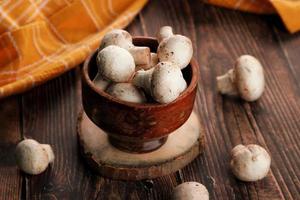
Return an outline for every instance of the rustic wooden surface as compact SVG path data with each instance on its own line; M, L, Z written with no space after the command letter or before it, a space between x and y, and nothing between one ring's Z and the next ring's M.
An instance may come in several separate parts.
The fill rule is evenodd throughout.
M175 31L190 36L194 43L195 57L200 65L199 91L195 108L205 125L207 146L205 152L189 165L176 173L150 181L136 182L115 181L96 176L84 163L79 153L76 135L76 119L81 106L80 91L80 74L78 68L50 82L21 95L8 98L0 101L0 199L155 199L168 199L174 187L184 181L198 181L207 186L211 199L300 199L300 70L300 33L291 35L286 32L277 16L261 16L204 5L200 0L176 1L168 0L164 1L152 0L127 29L134 35L144 35L153 36L158 27L169 24L174 27ZM221 97L216 91L215 77L228 70L238 56L246 53L254 55L261 61L265 68L267 86L263 97L255 103L246 103L240 100ZM238 143L257 143L268 149L272 157L271 171L264 180L254 183L244 183L235 179L228 169L229 150ZM29 176L19 172L13 158L14 145L23 137L33 138L53 146L56 156L55 164L44 173L38 176Z

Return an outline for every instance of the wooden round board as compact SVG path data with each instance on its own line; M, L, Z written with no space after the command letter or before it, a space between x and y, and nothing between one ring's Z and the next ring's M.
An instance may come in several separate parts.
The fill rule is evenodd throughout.
M130 153L119 150L110 144L106 133L95 125L87 116L84 112L78 120L78 135L81 148L88 164L103 176L114 179L125 180L134 180L151 179L172 173L182 168L194 159L203 151L204 145L204 136L203 129L196 114L193 112L184 125L169 135L167 142L163 146L156 150L148 153L138 154Z

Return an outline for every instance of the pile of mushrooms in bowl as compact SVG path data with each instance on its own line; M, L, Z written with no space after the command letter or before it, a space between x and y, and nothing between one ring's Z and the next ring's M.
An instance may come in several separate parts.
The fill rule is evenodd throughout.
M86 114L94 123L108 134L111 144L120 149L131 152L148 152L158 148L166 142L168 135L184 124L190 116L193 109L197 88L199 73L198 65L193 57L192 59L193 50L191 40L184 36L172 33L172 28L168 26L161 28L158 32L158 38L146 37L136 37L132 38L129 33L123 30L112 30L105 35L98 50L87 59L83 67L82 86L82 97L83 107Z
M97 60L98 72L93 81L97 87L110 95L123 101L135 103L157 102L163 104L173 102L187 88L187 84L184 78L181 70L188 66L191 60L193 54L193 50L191 40L187 37L178 34L174 35L171 26L164 26L159 31L157 35L159 45L156 52L151 52L149 47L145 46L135 46L132 42L132 37L127 31L118 29L112 30L105 35L100 45L96 60Z

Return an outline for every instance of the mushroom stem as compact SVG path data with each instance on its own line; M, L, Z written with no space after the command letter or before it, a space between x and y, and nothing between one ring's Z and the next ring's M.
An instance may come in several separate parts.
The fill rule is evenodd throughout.
M152 76L154 69L155 68L151 68L151 69L144 71L146 70L141 70L137 71L133 79L133 84L138 87L143 88L147 94L151 95L151 84Z
M151 52L150 57L151 55L150 62L149 64L142 65L138 65L136 69L136 70L140 70L142 69L147 70L155 66L159 62L158 57L156 53L152 53Z
M48 156L49 163L53 163L55 158L54 153L50 145L46 144L41 144L41 146L46 152Z
M132 56L136 65L148 65L150 63L151 59L150 52L150 48L148 47L143 47L135 46L129 49L128 50Z
M162 26L157 34L157 38L159 43L163 40L172 36L173 35L173 31L171 26L163 26L163 28Z
M94 83L97 87L98 88L102 90L105 90L110 83L112 81L106 80L106 79L102 77L102 76L98 71L98 73L94 79L93 81Z
M219 76L215 79L217 79L217 86L218 90L221 94L225 94L233 96L238 95L238 91L235 83L234 82L234 76L233 69L230 69L226 74Z

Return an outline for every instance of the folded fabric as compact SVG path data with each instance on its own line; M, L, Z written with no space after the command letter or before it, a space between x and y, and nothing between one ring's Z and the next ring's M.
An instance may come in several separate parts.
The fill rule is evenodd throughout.
M300 0L206 0L208 3L229 8L234 9L257 13L264 14L278 13L285 25L288 30L292 33L296 32L300 30Z
M62 1L52 0L35 1L25 0L20 1L5 1L0 4L0 98L25 91L48 80L58 76L63 73L81 63L91 52L97 48L101 39L106 32L114 28L123 28L128 24L147 2L147 0L66 0Z

